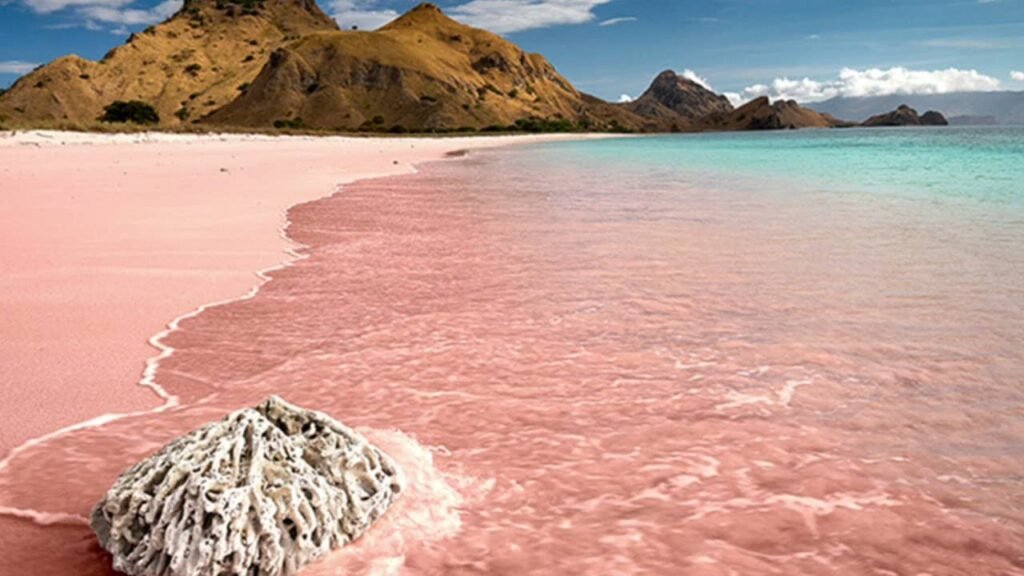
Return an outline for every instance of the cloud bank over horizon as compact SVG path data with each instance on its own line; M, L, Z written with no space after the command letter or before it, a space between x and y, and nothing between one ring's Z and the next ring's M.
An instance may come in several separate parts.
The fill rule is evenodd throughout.
M778 99L793 100L803 103L818 102L838 97L855 98L860 97L899 95L941 94L957 92L980 92L997 91L1003 89L1002 83L999 79L971 70L952 68L937 70L914 70L903 67L894 67L886 69L875 68L863 69L842 68L835 80L818 81L808 78L794 80L786 77L779 77L766 84L755 84L747 87L740 92L725 92L726 96L736 105L761 96L767 96L774 100Z

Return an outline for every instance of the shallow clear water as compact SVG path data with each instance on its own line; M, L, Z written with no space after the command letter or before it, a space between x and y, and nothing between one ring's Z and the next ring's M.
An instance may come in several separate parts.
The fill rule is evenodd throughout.
M256 297L206 311L166 339L178 352L162 363L156 381L183 399L183 408L78 432L21 453L0 476L1 505L83 515L122 468L196 425L275 393L301 405L317 407L362 430L403 465L411 490L359 545L314 565L309 574L859 574L1024 575L1024 209L1020 180L1022 131L906 131L709 135L556 144L494 152L427 166L420 175L365 182L291 211L290 236L307 245L308 258L278 272ZM109 565L82 526L29 528L21 535L45 573L105 574ZM74 472L53 478L55 465Z
M888 196L913 196L932 199L955 198L1024 203L1021 175L1024 170L1024 128L1017 127L948 128L815 130L776 132L715 133L645 138L634 141L617 140L565 143L552 146L565 154L577 154L580 162L597 162L643 173L660 169L682 170L713 176L765 178L841 190L866 190Z

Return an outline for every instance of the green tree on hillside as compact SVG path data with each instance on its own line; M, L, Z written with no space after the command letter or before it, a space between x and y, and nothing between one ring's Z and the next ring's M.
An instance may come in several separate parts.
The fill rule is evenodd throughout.
M104 114L99 118L101 122L116 123L131 123L143 125L156 124L160 122L159 116L155 109L150 105L144 102L138 101L115 101L104 108Z

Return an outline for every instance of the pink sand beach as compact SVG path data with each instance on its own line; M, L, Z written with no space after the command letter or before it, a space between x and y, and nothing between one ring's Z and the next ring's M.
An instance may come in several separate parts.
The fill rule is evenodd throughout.
M613 141L480 151L458 161L426 162L412 175L409 163L438 159L451 149L519 142L515 140L279 140L237 139L3 148L4 233L17 257L4 264L4 342L18 337L18 347L4 347L5 394L13 399L6 425L20 444L0 464L0 575L111 576L111 562L88 525L89 512L121 472L178 436L272 395L326 412L362 433L398 464L408 483L393 507L362 538L303 570L307 576L524 575L806 576L859 575L1006 576L1024 574L1020 454L1024 325L1020 296L1024 235L1017 213L994 203L932 202L763 178L669 169L692 150L651 165L629 150L665 141ZM22 440L110 412L141 411L26 444ZM153 357L147 379L179 404L160 412L161 398L136 383ZM170 355L145 343L177 317L176 328L156 340ZM384 176L353 183L328 196L336 184L369 175ZM287 238L278 235L288 205Z
M29 439L106 414L149 409L162 403L153 390L137 385L146 359L157 353L149 340L177 317L205 304L242 296L259 283L256 272L285 262L289 243L281 233L287 207L331 194L338 185L365 178L410 172L415 164L443 157L448 152L528 141L535 138L436 139L203 137L181 136L122 137L57 133L29 133L0 137L0 231L5 256L0 263L0 389L8 416L0 420L0 456Z
M44 132L0 133L0 237L4 252L0 267L0 395L5 400L0 428L0 459L28 442L119 414L154 410L166 404L160 389L140 385L148 362L162 353L150 340L164 333L171 322L209 304L245 297L263 282L259 273L291 261L293 244L282 234L288 207L332 194L338 186L361 179L412 172L416 164L442 158L453 152L538 141L538 137L420 139L151 135L105 135ZM57 544L48 552L39 547L64 530L13 518L21 512L0 516L0 565L25 567L49 552L58 575L92 570L59 560L68 548ZM47 574L47 569L35 563L36 574Z

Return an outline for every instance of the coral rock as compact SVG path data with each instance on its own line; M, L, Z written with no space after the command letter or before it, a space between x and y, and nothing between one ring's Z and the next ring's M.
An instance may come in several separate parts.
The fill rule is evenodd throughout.
M112 553L116 570L135 576L273 576L294 574L303 566L358 538L384 513L401 490L400 475L394 463L359 434L322 413L297 408L273 396L258 407L237 412L175 440L154 455L124 472L93 511L92 526L104 548Z

